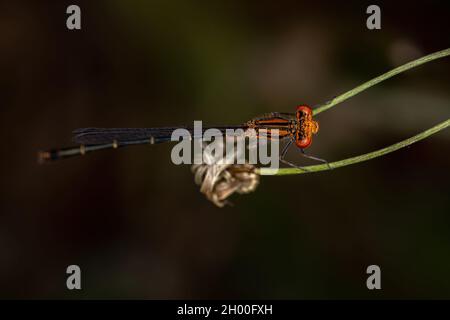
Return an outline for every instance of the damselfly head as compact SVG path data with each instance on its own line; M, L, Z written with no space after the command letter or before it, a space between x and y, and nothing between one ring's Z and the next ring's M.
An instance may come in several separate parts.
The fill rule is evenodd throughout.
M298 129L297 130L296 139L296 144L298 148L304 149L310 146L312 142L312 135L317 133L319 130L319 126L318 122L313 120L313 111L309 106L305 105L299 105L296 109L296 116Z

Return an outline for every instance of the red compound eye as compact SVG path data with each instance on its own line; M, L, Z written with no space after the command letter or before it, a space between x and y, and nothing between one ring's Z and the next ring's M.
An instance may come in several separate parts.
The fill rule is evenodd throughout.
M304 149L310 146L312 142L312 138L310 137L305 137L305 138L298 140L296 140L296 146L299 148Z
M296 110L297 114L301 113L309 115L312 115L312 110L309 106L305 105L300 105L296 107Z

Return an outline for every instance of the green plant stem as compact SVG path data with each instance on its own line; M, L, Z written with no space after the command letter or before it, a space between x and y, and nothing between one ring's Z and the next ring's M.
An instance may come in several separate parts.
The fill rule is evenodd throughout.
M309 173L328 170L346 166L369 160L374 158L379 157L410 145L446 128L450 125L450 119L449 119L417 135L405 140L382 149L376 151L346 159L330 163L330 168L325 164L309 166L305 167L306 170L295 168L282 168L280 169L262 168L257 169L257 173L264 175L284 175ZM396 68L371 80L366 82L359 86L332 99L314 110L314 115L318 114L331 108L363 91L377 84L398 74L428 62L450 55L450 48L433 53L410 62Z
M346 159L334 162L329 164L333 169L350 165L376 158L408 146L412 144L428 137L450 126L450 119L447 120L435 126L412 137L382 149L376 151ZM260 168L256 170L261 175L284 175L308 173L329 170L331 169L325 164L316 165L304 167L308 171L296 168L282 168L277 170L269 168Z
M396 68L362 84L349 91L342 94L327 102L314 110L314 115L316 115L331 108L336 105L344 101L369 88L377 84L398 74L418 66L437 59L448 56L450 55L450 48L444 50L433 53L410 62Z

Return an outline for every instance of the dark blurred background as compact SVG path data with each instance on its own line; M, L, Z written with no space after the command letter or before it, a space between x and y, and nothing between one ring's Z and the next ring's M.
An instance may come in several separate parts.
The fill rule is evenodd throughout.
M450 174L449 131L444 131L405 149L368 162L328 172L295 176L263 177L255 193L232 197L233 206L218 209L200 193L188 166L174 166L170 159L171 144L99 152L47 165L37 165L37 150L71 145L71 130L81 127L145 127L190 124L196 119L212 124L237 124L268 111L292 112L298 103L318 104L414 58L450 47L449 1L401 1L393 3L375 2L382 7L382 30L371 31L366 28L368 2L288 1L54 1L4 1L0 6L1 195L0 212L0 298L450 298ZM332 161L382 148L416 134L450 117L450 59L441 59L395 77L318 116L322 128L309 152ZM66 266L77 263L82 269L82 291L66 290ZM81 6L82 30L70 32L66 27L66 7L72 3ZM381 266L382 291L366 290L366 268L373 263ZM299 162L305 161L293 152L289 159Z

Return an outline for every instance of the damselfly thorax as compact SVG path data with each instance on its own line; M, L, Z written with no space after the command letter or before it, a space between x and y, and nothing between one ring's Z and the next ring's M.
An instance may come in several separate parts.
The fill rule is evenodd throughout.
M313 120L313 116L311 108L305 105L298 106L295 114L285 113L277 113L277 112L265 114L251 120L246 123L249 129L254 129L257 133L263 129L266 134L267 131L267 136L271 137L270 132L275 129L278 130L278 135L279 139L289 138L295 141L295 144L302 149L309 147L312 142L312 136L318 132L319 128L318 122Z

